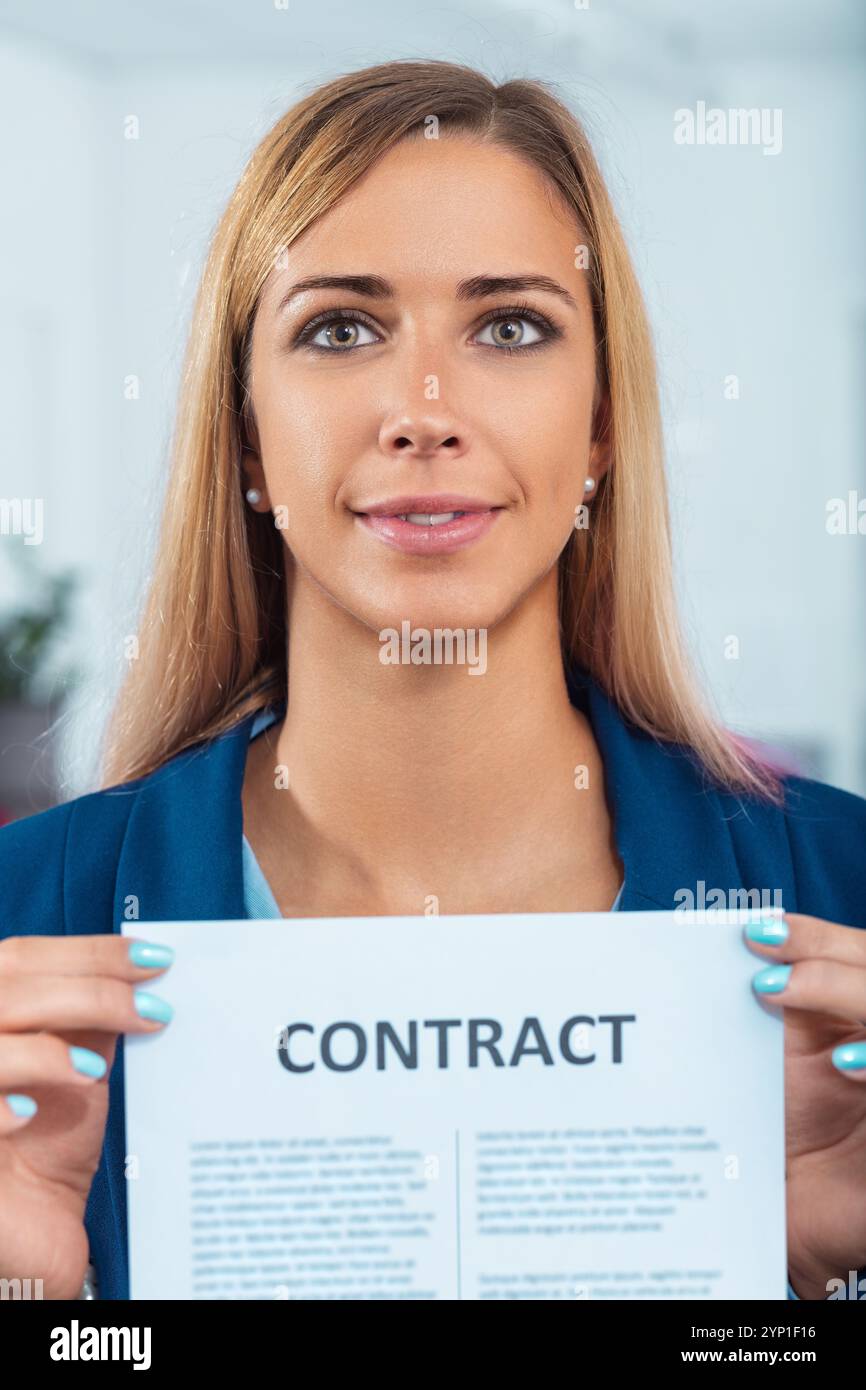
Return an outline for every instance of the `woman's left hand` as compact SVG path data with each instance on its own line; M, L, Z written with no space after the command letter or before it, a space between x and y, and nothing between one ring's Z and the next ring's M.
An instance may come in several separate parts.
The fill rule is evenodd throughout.
M786 1185L789 1280L795 1292L803 1299L825 1299L842 1283L847 1287L866 1263L866 931L801 914L786 913L775 919L764 918L762 928L751 923L743 929L747 946L767 962L752 981L761 1001L784 1008L786 1146Z

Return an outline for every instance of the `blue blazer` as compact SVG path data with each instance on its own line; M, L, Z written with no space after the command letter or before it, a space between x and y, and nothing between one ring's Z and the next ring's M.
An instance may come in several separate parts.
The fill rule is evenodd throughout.
M227 733L180 754L146 777L82 796L0 829L0 937L31 934L118 933L127 897L136 895L140 920L244 918L241 791L252 719L251 714ZM785 809L711 789L687 749L657 742L628 723L594 680L576 666L567 673L571 699L588 716L600 749L617 845L626 873L620 911L668 910L683 905L683 890L723 890L728 897L737 890L780 891L783 907L862 929L866 926L866 800L842 790L793 775L785 778ZM102 1299L128 1299L123 1041L120 1037L109 1081L109 1112L103 1149L84 1218Z

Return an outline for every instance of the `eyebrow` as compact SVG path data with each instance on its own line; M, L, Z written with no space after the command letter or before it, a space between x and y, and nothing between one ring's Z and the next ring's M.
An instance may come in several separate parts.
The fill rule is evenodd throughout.
M505 293L519 293L533 290L554 294L579 312L579 305L567 289L548 276L533 274L503 276L476 276L460 281L457 286L456 297L458 301L471 301ZM275 312L278 316L296 296L314 289L336 289L375 299L394 299L396 291L393 285L382 277L365 274L361 275L327 275L306 277L292 286L281 299Z

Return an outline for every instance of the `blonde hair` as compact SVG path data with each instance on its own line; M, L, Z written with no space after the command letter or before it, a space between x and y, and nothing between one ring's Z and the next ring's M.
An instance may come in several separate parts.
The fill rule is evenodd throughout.
M279 254L401 139L421 132L432 115L443 132L464 132L501 145L535 164L572 210L588 250L588 272L595 318L599 379L609 393L612 460L593 502L590 527L574 529L560 559L560 620L563 657L587 668L627 719L659 741L688 746L713 781L724 788L779 800L780 786L770 766L718 722L705 705L680 632L673 590L670 531L654 353L641 292L601 173L581 124L545 84L520 78L498 86L474 69L442 61L395 61L353 72L321 86L286 112L255 149L216 228L197 295L183 369L171 470L154 569L139 629L139 654L119 694L106 734L103 786L144 776L189 746L219 735L245 716L287 695L284 542L269 517L244 506L239 461L248 417L248 357L252 326L263 285Z

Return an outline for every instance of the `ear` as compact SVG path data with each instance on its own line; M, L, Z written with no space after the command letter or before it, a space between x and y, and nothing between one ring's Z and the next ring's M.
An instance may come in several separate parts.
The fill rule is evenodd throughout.
M241 462L242 488L246 504L259 513L271 510L258 443L258 435L254 425L250 424L248 434L251 443L242 449ZM260 494L259 500L253 503L246 500L246 494L249 488L255 488Z
M605 386L599 390L594 411L591 444L589 458L589 472L598 484L610 466L612 460L613 442L612 415L609 389Z

